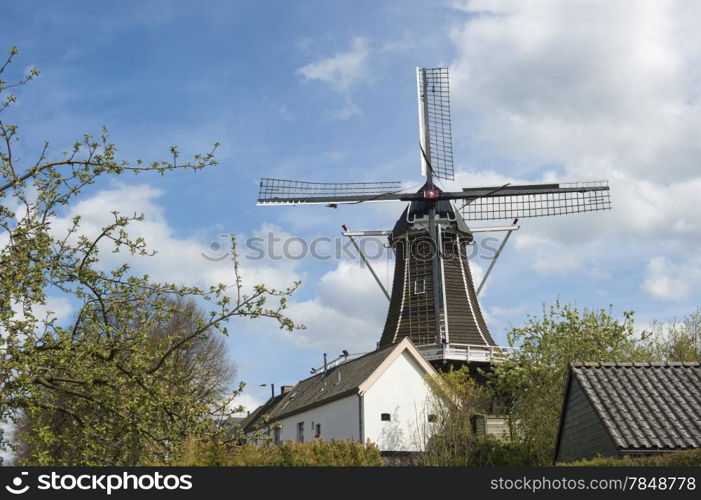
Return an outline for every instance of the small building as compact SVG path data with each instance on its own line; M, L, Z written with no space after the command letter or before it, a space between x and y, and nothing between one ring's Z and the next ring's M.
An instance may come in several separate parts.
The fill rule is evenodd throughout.
M282 386L280 394L273 396L242 419L239 425L241 430L247 441L257 444L264 444L273 434L273 427L269 419L269 414L281 400L292 386Z
M492 415L477 413L471 416L471 424L472 432L476 435L490 435L500 437L511 438L511 431L509 417L505 415Z
M637 455L670 452L701 447L701 363L577 363L571 364L556 447L556 462L569 462L601 456Z
M270 438L276 444L289 440L304 442L319 438L326 440L352 439L362 442L372 441L384 452L411 452L423 449L423 444L428 437L435 418L430 412L431 391L427 378L438 375L407 337L399 342L348 361L331 366L312 376L299 382L285 393L272 398L250 415L244 422L244 430L250 433L256 430L271 433Z

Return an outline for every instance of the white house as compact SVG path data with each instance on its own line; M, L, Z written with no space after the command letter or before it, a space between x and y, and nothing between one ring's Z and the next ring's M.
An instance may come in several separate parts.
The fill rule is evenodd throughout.
M407 337L398 343L332 367L299 382L292 388L285 387L282 394L272 398L246 418L242 424L245 433L262 427L272 432L276 444L286 440L304 442L319 438L326 440L354 439L361 442L372 441L384 452L409 452L421 450L435 419L430 410L431 390L425 378L437 376L436 372Z

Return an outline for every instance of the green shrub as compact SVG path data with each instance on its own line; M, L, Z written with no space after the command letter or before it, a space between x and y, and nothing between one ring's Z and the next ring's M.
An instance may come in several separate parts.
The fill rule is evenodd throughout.
M665 453L653 455L626 456L620 457L597 457L592 459L557 465L572 466L701 466L701 449L688 450L671 453Z
M315 440L311 442L299 443L287 441L278 446L257 446L252 444L242 445L224 445L213 443L209 443L192 446L179 462L179 465L256 466L381 466L382 462L379 449L373 444L362 444L351 440L332 441Z
M446 441L439 438L430 441L425 455L427 465L442 466L531 466L537 459L537 451L527 442L520 440L513 440L490 435L477 435L468 434L463 436L463 440L459 442L455 440Z
M520 440L514 440L501 438L491 435L483 435L479 436L475 436L468 449L468 465L475 466L531 466L537 461L537 452L530 443Z

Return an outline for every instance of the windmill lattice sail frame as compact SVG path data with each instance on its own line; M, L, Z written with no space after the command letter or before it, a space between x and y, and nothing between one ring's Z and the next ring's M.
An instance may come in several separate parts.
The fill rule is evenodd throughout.
M459 209L465 220L478 221L505 219L530 218L609 210L611 209L610 191L607 180L572 182L553 184L552 188L530 189L527 185L521 186L506 186L502 188L494 188L494 192L467 202ZM464 189L464 193L469 193L471 189Z
M333 183L310 182L271 178L261 178L258 199L258 205L272 204L277 205L285 205L323 203L356 203L359 197L366 201L372 201L372 196L378 196L378 201L382 201L381 195L394 193L401 190L401 182L386 182Z
M448 68L417 68L417 83L420 109L425 102L426 120L420 119L420 127L428 127L428 141L426 154L430 159L430 167L433 177L449 180L454 180L454 173L451 124ZM427 171L422 171L422 175L426 175ZM423 112L420 110L420 118Z

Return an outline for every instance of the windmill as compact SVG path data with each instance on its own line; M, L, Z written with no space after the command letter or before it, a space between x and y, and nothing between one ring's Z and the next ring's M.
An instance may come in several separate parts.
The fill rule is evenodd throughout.
M261 178L258 205L285 205L318 204L334 207L344 204L397 201L409 203L391 231L343 232L348 237L386 235L395 255L395 267L392 287L388 313L378 347L384 347L409 336L429 361L436 363L488 363L503 355L504 349L497 346L487 328L477 297L500 252L520 218L538 217L606 210L611 208L608 181L598 181L478 187L466 187L459 191L443 191L437 184L438 180L454 180L448 68L417 68L418 103L421 173L426 180L417 192L406 192L399 182L325 183ZM475 243L473 234L479 231L508 231L479 288L475 288L468 260L469 245ZM466 221L513 220L512 226L470 228ZM376 280L382 285L370 267Z

